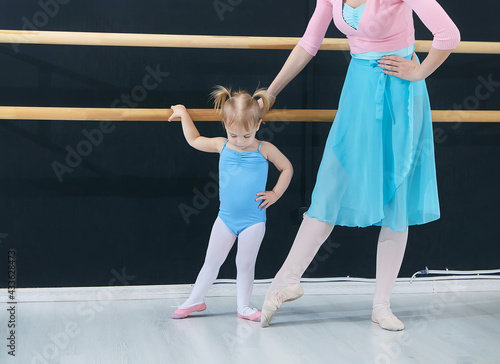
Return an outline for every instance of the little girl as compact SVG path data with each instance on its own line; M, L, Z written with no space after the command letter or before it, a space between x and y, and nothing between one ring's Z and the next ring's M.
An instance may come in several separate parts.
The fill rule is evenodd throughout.
M255 264L259 248L265 232L266 209L277 201L287 189L293 174L293 169L289 160L271 143L260 141L255 138L263 117L269 110L271 97L264 89L257 90L252 96L244 91L234 92L219 85L211 94L216 109L222 113L222 122L227 134L227 138L222 137L208 138L200 135L184 105L171 106L173 113L168 120L172 120L180 117L185 138L192 147L201 151L220 154L219 165L220 210L212 229L204 264L197 278L190 296L172 315L173 319L185 318L192 313L206 310L204 298L213 282L217 277L220 267L225 260L236 238L238 237L238 249L236 258L237 276L236 280L237 296L237 313L240 318L260 322L261 312L249 306L253 287ZM274 188L270 191L265 190L268 171L268 161L272 162L281 173ZM263 109L256 101L262 99Z

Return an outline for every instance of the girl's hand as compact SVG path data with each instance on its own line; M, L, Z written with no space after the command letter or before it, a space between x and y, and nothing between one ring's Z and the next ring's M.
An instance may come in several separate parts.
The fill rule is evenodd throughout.
M168 120L170 123L173 119L180 118L185 115L186 112L187 114L187 111L184 105L180 105L173 105L171 106L172 114L169 118Z
M256 194L261 197L256 198L256 201L263 200L263 202L259 205L259 209L261 208L266 209L273 204L279 199L278 195L275 192L271 191L267 191L265 192L261 192Z
M383 72L388 75L394 76L405 80L412 81L417 81L425 79L419 75L420 65L417 60L415 53L414 52L411 60L402 57L396 56L385 56L378 61L379 67L383 68Z

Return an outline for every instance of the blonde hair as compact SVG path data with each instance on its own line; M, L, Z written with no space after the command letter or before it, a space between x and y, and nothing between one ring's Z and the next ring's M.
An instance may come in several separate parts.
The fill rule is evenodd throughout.
M260 120L268 113L271 106L272 95L266 89L257 89L253 95L243 90L235 92L228 88L218 85L213 92L209 95L214 101L214 106L217 111L222 114L222 122L225 128L230 127L234 124L242 126L245 130L250 131L257 126ZM260 97L264 107L261 109L257 101Z

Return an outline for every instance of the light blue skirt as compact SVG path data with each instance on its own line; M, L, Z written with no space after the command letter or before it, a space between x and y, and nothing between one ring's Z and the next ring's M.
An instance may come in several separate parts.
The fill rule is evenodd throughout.
M355 227L378 226L387 226L398 232L405 231L408 226L422 224L439 219L440 214L437 188L434 155L433 134L430 105L425 81L410 82L383 73L376 60L352 58L340 98L338 111L328 137L312 197L312 202L307 215L332 224Z

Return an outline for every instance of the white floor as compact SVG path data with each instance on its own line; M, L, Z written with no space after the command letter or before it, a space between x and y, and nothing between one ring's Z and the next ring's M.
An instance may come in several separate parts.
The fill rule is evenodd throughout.
M0 356L0 363L56 363L60 364L127 363L168 364L211 363L279 363L436 363L445 364L500 363L500 292L461 292L409 294L393 294L393 311L406 323L406 329L399 333L384 331L370 321L371 295L313 295L305 288L306 293L301 299L284 305L277 313L270 327L263 329L259 324L236 318L234 296L207 297L207 311L182 320L171 320L170 315L184 297L138 300L88 301L74 302L40 302L18 303L16 309L16 358L7 354L8 314L5 308L0 311L0 337L2 341ZM253 296L255 306L261 306L263 295Z

